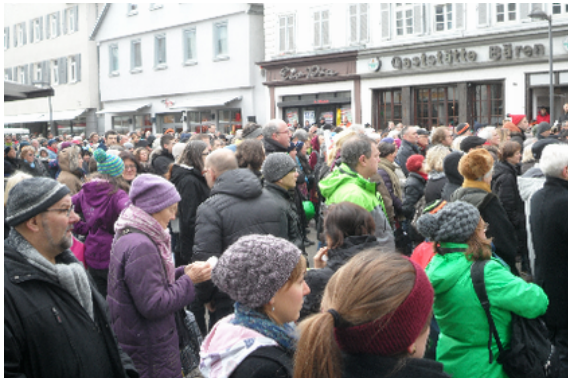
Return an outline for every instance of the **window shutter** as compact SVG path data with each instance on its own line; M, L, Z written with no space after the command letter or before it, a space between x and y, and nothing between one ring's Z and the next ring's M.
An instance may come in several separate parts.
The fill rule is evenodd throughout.
M48 16L45 16L46 34L46 39L49 39L50 37L50 15L46 15Z
M455 18L455 28L458 29L464 29L464 18L465 14L464 9L464 3L456 3L455 6L455 14L454 12Z
M51 74L50 67L50 62L48 61L43 61L42 64L42 80L44 83L51 84L50 75Z
M289 48L291 51L295 50L295 46L294 23L294 16L289 16L287 17L288 37L288 42Z
M280 46L279 51L285 51L285 41L286 31L285 26L286 28L285 22L286 24L286 18L284 17L280 17L280 27L279 44Z
M75 55L76 73L76 80L77 82L81 81L81 54L77 54Z
M25 84L29 85L30 83L29 66L31 65L27 64L23 66L24 72L24 84Z
M477 5L478 13L478 27L485 27L489 26L489 12L490 4L488 3L480 3Z
M23 41L22 45L25 45L27 42L27 35L26 24L24 21L21 25L23 34Z
M519 6L519 19L522 20L530 20L530 17L529 19L528 15L530 12L530 8L531 4L529 3L520 3Z
M14 25L13 27L13 31L14 47L17 47L18 45L18 34L17 25Z
M66 57L58 58L59 81L59 84L66 84L67 82L67 59Z
M360 3L362 4L359 4L360 9L360 13L359 17L360 21L359 27L360 25L360 36L359 40L362 41L367 41L369 37L368 34L368 4L364 3Z
M349 13L350 23L349 21L350 28L349 41L352 43L357 42L357 5L350 5L349 8Z
M43 40L43 17L41 17L38 19L39 25L39 39L40 41Z
M14 81L18 82L19 78L18 77L18 67L15 67L11 70L13 70L13 76L12 74L13 80Z
M424 33L423 26L424 28L423 15L423 7L421 3L419 3L413 7L413 34L416 35L421 35Z
M320 12L315 12L314 15L314 46L318 48L321 44L320 27L321 20L320 22Z
M62 34L67 34L68 15L68 9L64 9L66 10L63 10L63 14L62 27L63 29Z
M74 27L75 32L78 31L78 5L74 7Z
M31 20L29 23L30 39L30 43L33 43L34 41L34 21L36 20Z
M327 10L322 12L322 17L321 21L322 25L322 45L324 46L328 46L330 45L329 26L329 11Z
M57 33L56 35L57 37L61 35L61 26L60 13L59 11L55 13L57 28Z
M9 36L10 28L5 26L4 31L6 34L6 47L7 49L10 48L10 34Z

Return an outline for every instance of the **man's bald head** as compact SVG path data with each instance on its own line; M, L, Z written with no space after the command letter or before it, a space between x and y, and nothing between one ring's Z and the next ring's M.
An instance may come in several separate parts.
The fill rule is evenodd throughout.
M209 170L213 170L217 178L223 173L227 171L233 170L238 168L238 163L234 152L229 149L218 149L207 156L205 163L205 168Z

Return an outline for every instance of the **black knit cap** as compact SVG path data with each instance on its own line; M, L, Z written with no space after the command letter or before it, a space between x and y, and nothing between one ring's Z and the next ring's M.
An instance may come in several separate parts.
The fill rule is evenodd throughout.
M6 222L9 226L14 227L47 210L54 204L70 193L69 188L53 179L41 177L35 177L21 181L10 190L6 208L7 213Z

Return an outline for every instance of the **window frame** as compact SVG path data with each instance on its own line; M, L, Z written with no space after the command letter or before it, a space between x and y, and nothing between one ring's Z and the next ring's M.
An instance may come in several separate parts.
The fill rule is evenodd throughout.
M43 80L43 68L41 63L36 63L33 65L34 69L34 78L33 76L34 81L38 82L42 82ZM38 76L38 72L39 74L39 79Z
M348 28L347 37L349 45L356 46L364 45L370 41L370 3L349 3L348 6L347 15L348 19L347 26ZM364 5L367 7L365 15L367 27L367 35L363 39L360 32L362 27L361 22L362 17L361 6ZM356 11L354 16L356 20L355 31L356 29L356 38L352 41L351 34L351 29L352 17L350 9L351 5L356 7Z
M75 7L71 7L67 9L67 20L64 21L67 23L67 33L70 34L75 32L76 31L75 18ZM70 27L73 26L73 28Z
M118 44L114 43L109 45L109 76L119 76L120 62L119 57L119 53ZM114 56L114 51L116 51L116 69L114 69L114 61L115 54Z
M25 66L19 66L18 69L18 83L22 84L26 84L25 77Z
M564 15L568 14L568 3L551 3L550 9L550 13L553 15ZM560 6L560 12L555 13L554 11L554 7L556 6Z
M143 61L142 56L141 39L133 39L135 40L131 40L131 65L130 63L131 68L130 72L134 74L139 73L143 71ZM136 45L140 46L139 47L140 59L140 65L136 66Z
M49 18L50 22L49 29L50 27L50 39L52 39L57 38L58 34L58 17L56 17L56 13L52 13Z
M76 83L77 81L77 63L75 57L76 56L69 56L68 59L68 79L69 77L68 83Z
M320 9L314 11L313 14L314 32L314 36L313 45L315 49L325 49L331 47L330 28L330 8ZM325 43L324 38L324 21L327 22L327 43ZM320 44L316 44L316 28L319 35ZM327 12L327 19L324 20L323 15L324 12ZM316 15L318 15L318 19L316 22Z
M166 69L167 67L167 43L166 34L156 34L154 37L154 68L155 70L159 70ZM164 61L163 62L159 62L159 43L158 43L162 38L163 40L163 50L164 58L163 56Z
M41 36L41 27L40 18L37 18L33 20L33 40L36 44L37 43L41 41L42 34Z
M138 3L127 3L127 16L133 16L138 14Z
M494 3L494 15L495 13L494 19L495 25L504 25L518 23L520 22L520 12L519 3ZM508 6L511 4L515 6L515 10L514 12L515 16L515 20L510 20L508 17L511 12L509 11ZM504 5L503 13L504 21L498 21L499 14L498 9L499 5Z
M394 6L393 14L394 20L394 33L396 38L402 38L416 35L416 30L414 30L414 20L415 16L414 11L414 3L396 3ZM398 19L398 12L401 12L403 16L402 19L402 34L398 33L399 28L397 23ZM410 34L407 30L408 26L410 20L410 27L412 27L412 31ZM407 13L408 11L412 12L411 18L407 17ZM400 6L398 4L403 5L399 7Z
M278 25L277 23L278 31L278 47L277 51L281 54L287 54L294 53L296 48L296 13L286 13L278 16ZM280 46L280 41L282 30L284 30L284 47ZM290 46L290 29L292 33L292 42L293 46ZM283 28L281 24L283 18L285 21ZM292 21L290 25L288 22L290 16Z
M10 49L9 48L10 35L9 30L11 28L7 27L4 27L4 50Z
M197 64L197 50L196 27L190 27L192 28L187 28L182 31L183 39L183 53L184 65L193 65ZM191 58L188 58L187 51L188 53L188 46L191 42L193 39L193 47L196 47L192 51L193 53ZM190 35L193 35L193 38L189 38Z
M50 67L51 71L51 79L52 77L51 84L54 85L59 85L59 69L58 60L56 59L52 60L51 61Z
M18 47L25 45L24 44L24 37L25 23L20 23L17 25Z
M229 42L228 23L227 19L222 21L216 22L213 25L214 30L213 31L213 35L214 41L213 39L214 49L213 48L214 55L214 61L221 61L230 59L229 48ZM221 28L225 28L225 43L226 51L221 52L219 49L221 40L220 39L220 32Z
M451 32L456 30L456 7L454 3L432 3L432 29L433 33L440 33ZM443 30L437 30L438 21L437 20L437 7L442 5L443 9L443 14L444 19L442 23L443 25ZM448 28L448 13L451 17L451 26L452 27ZM449 4L452 8L450 13L447 12L447 7Z

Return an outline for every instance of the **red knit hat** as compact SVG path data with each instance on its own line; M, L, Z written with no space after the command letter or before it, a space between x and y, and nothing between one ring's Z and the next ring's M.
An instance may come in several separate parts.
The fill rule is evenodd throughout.
M418 172L421 168L425 157L419 154L416 154L411 156L407 159L406 166L407 170L410 172Z
M351 354L374 354L386 356L390 356L405 352L415 341L421 333L431 312L434 299L434 291L424 270L415 262L409 259L416 271L415 283L409 294L400 306L393 312L375 321L351 327L344 328L336 326L334 332L336 341L342 351Z
M509 116L512 120L512 122L516 125L518 125L522 119L526 117L525 115L517 115L509 114Z

